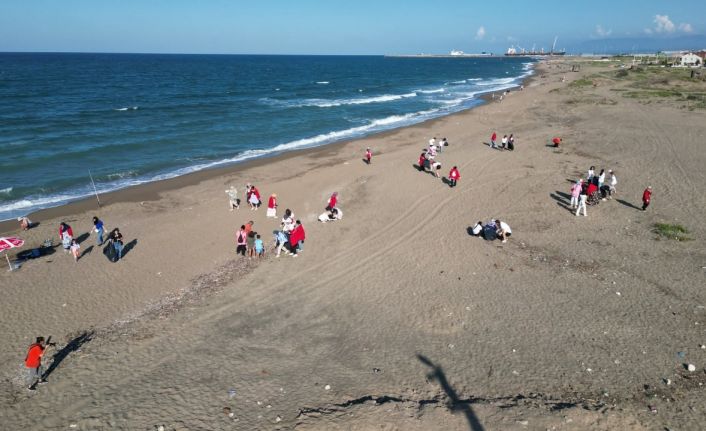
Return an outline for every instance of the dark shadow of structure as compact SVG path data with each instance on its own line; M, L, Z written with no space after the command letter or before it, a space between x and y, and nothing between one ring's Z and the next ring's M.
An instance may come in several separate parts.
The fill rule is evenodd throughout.
M642 210L642 208L635 205L624 200L620 199L616 199L617 202L625 206L638 210Z
M435 364L429 359L423 355L417 353L417 357L419 361L431 368L431 370L427 375L428 379L436 380L449 398L449 410L454 413L459 411L463 413L469 425L469 429L472 431L484 431L483 427L473 410L468 402L462 402L459 398L455 391L448 381L441 366Z
M54 354L52 363L42 376L43 379L47 379L62 362L67 357L72 353L80 349L84 345L92 340L95 333L92 329L91 331L85 331L70 341L60 350Z

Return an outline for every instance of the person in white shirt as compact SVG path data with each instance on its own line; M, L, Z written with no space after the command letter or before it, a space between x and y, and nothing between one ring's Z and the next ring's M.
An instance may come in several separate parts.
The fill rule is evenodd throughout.
M609 181L610 188L609 199L612 199L612 195L616 193L617 178L612 170L609 170L610 178L610 183Z
M504 135L501 141L501 148L506 150L508 141L508 136L506 135Z
M587 181L590 182L591 180L595 175L595 167L593 166L591 166L588 171L587 176Z
M507 238L511 236L512 232L510 226L506 223L500 220L495 220L496 228L496 233L498 238L501 239L503 243L507 243Z
M436 144L436 137L434 137L429 140L429 146L434 146L435 148Z

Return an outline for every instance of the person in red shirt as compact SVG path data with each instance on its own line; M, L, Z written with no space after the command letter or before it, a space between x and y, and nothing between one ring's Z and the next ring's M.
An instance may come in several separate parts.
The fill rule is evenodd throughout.
M497 139L497 135L495 131L494 131L491 136L491 148L497 148L496 141Z
M330 211L334 208L336 207L337 201L338 192L333 192L328 202L328 204L326 208L325 207L326 211Z
M645 211L649 205L651 201L652 188L648 186L644 191L643 194L642 199L643 203L642 210Z
M457 180L460 179L460 174L457 168L457 166L453 166L449 173L449 186L454 188L457 184Z
M73 238L73 232L71 227L67 224L63 222L61 222L59 228L59 239L63 241L63 235L65 231L69 236Z
M294 229L290 233L290 245L291 251L296 258L297 253L303 251L303 244L305 240L305 232L300 220L297 220Z
M29 346L25 360L25 365L28 370L28 375L27 380L29 384L28 390L35 391L37 383L45 383L46 381L43 377L45 371L41 361L42 357L46 350L46 345L44 337L36 337L36 342Z
M275 218L277 217L276 213L277 203L277 195L273 193L269 198L268 203L267 213L267 217L271 217Z
M252 186L251 187L251 193L255 195L257 198L258 204L257 202L256 208L259 208L262 202L261 196L259 191L254 185Z
M419 171L424 171L425 169L424 164L425 166L426 156L425 158L426 152L422 152L418 160L418 167Z
M366 162L369 166L370 165L372 156L372 153L369 147L368 149L367 147L365 155Z

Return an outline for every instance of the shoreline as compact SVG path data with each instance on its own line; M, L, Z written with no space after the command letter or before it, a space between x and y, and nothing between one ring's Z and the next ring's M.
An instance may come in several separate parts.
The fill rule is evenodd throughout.
M113 204L130 202L157 201L161 193L199 184L204 181L237 173L237 171L255 168L300 156L308 156L316 158L318 153L325 151L335 151L355 142L363 142L371 138L380 139L405 129L432 126L440 120L454 117L484 106L493 101L492 94L509 90L514 91L521 87L528 87L535 77L539 66L546 63L544 59L532 63L531 73L523 78L520 83L504 90L493 90L477 94L478 104L461 110L417 123L372 133L364 136L341 140L313 147L296 149L277 154L267 155L189 173L166 179L151 181L99 194L101 205L97 203L95 194L55 206L36 210L25 214L33 223L90 211L100 211ZM16 217L0 221L0 234L6 234L18 230Z

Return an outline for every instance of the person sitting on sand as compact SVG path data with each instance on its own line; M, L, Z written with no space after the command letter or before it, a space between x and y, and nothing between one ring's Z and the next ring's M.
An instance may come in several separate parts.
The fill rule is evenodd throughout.
M508 238L512 235L512 231L509 225L501 220L497 219L495 222L496 228L496 234L499 239L501 239L502 243L506 243Z
M70 250L75 260L75 262L77 262L80 256L80 244L75 240L77 239L72 239Z
M420 171L424 171L425 169L425 164L427 160L426 155L426 151L425 151L421 153L418 160L418 170Z
M455 187L457 184L457 182L460 178L460 174L457 168L457 166L452 166L454 167L450 170L448 178L449 182L449 187Z
M322 222L334 221L342 219L342 211L338 208L333 208L331 211L322 213L318 218L319 221Z
M232 211L235 209L239 209L239 202L237 196L237 189L233 186L232 186L224 192L228 195L230 211Z
M277 217L276 213L277 203L277 195L273 193L269 198L268 201L268 206L266 216L269 217L275 218Z
M250 203L251 210L257 210L259 207L261 203L260 198L260 194L256 187L255 186L251 186L250 193L250 195L248 199L249 205Z
M67 223L61 222L59 228L59 234L60 240L65 251L69 251L71 245L71 241L73 238L73 232L71 227Z
M480 237L483 231L483 225L482 221L479 221L473 226L471 231L473 236L475 236Z
M27 231L28 230L32 227L32 223L28 217L24 216L20 217L18 217L17 220L20 224L20 226L23 231Z
M338 192L333 192L331 196L328 201L327 205L325 209L329 211L336 207L338 196Z

